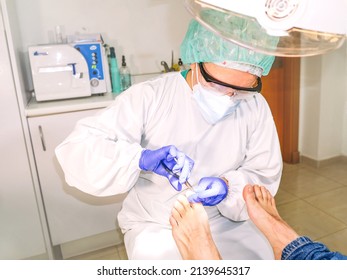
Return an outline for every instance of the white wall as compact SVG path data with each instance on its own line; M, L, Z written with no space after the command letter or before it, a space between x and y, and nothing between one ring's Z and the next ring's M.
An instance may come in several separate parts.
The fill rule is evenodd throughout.
M314 57L310 58L301 59L301 69L300 92L300 100L299 123L299 150L301 155L316 159L317 157L318 145L319 125L320 107L321 67L321 60Z
M315 160L323 160L342 155L347 155L347 70L346 45L340 49L321 56L317 56L301 59L301 78L300 101L300 129L299 148L301 155L308 157Z
M182 0L71 0L15 0L21 31L23 53L27 51L27 47L31 45L53 43L55 42L55 26L62 26L63 35L70 35L78 33L101 33L106 43L115 47L119 65L121 56L125 55L132 74L159 72L164 68L159 64L163 59L171 66L171 51L174 51L175 63L179 56L179 47L185 34L189 22L192 18L185 8Z

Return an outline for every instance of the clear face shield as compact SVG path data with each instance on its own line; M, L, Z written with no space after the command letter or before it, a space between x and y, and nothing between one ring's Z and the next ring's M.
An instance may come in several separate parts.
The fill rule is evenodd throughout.
M347 9L347 1L343 0L320 1L314 0L244 0L240 1L232 0L185 0L185 5L189 12L203 25L223 38L248 49L263 53L270 55L288 57L299 57L317 55L339 48L345 42L347 27L347 18L344 14Z

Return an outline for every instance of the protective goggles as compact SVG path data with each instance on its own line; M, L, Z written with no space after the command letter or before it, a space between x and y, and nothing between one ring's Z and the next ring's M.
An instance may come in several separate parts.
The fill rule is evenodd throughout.
M201 62L199 63L198 63L200 71L202 75L206 82L211 83L227 88L234 90L236 92L260 92L262 87L261 77L257 77L257 85L254 87L242 87L229 84L218 80L213 77L209 74L207 72L204 68L204 64Z

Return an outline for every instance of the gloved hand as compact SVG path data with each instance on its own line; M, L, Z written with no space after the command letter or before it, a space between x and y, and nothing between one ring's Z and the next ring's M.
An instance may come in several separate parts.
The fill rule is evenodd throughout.
M188 200L193 203L201 202L205 206L212 206L216 205L222 201L227 195L228 191L228 186L226 182L222 179L217 177L205 177L200 179L198 186L194 187L195 193L189 196Z
M151 171L157 174L167 177L172 186L179 192L182 188L182 184L186 182L190 176L191 171L194 165L194 161L176 148L175 146L171 145L170 146L166 146L156 150L143 150L139 162L139 166L141 170L147 171ZM161 163L162 161L173 173L177 174L179 178L175 177L167 171Z

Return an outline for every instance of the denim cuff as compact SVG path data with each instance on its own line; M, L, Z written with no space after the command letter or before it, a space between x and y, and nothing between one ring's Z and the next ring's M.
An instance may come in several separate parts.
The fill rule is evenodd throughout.
M290 243L283 249L281 259L284 260L291 259L291 254L297 250L299 248L306 245L307 244L313 243L313 241L309 238L305 236L301 236L294 240Z

